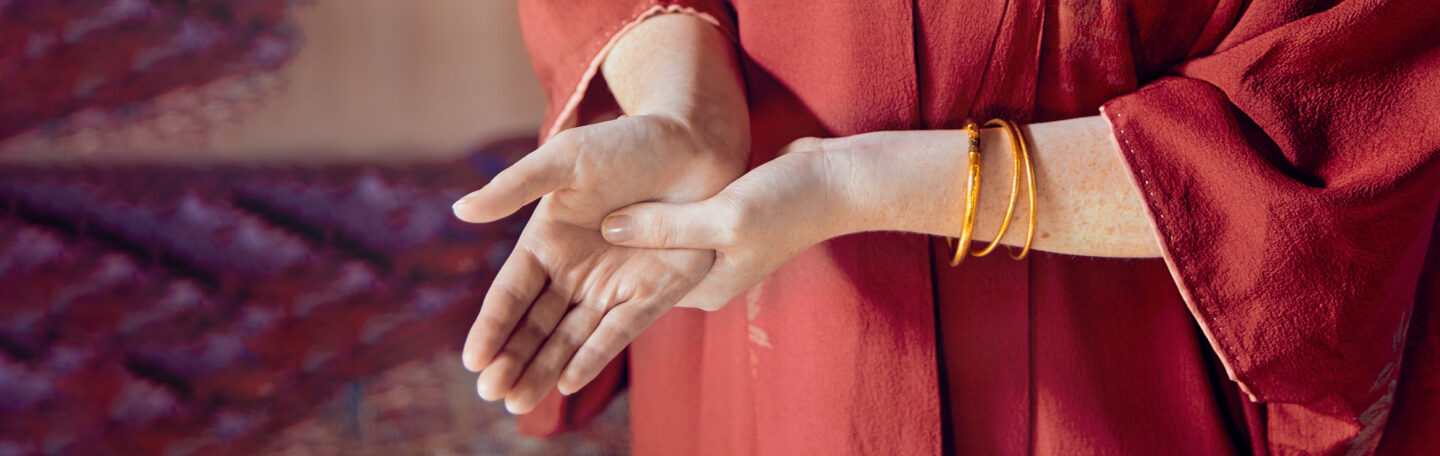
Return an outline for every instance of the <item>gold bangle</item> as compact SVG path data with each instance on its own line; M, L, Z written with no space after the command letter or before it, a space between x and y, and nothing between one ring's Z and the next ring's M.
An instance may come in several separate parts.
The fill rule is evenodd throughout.
M986 256L998 247L1009 227L1019 195L1021 170L1023 160L1021 149L1022 145L1018 143L1015 126L1007 120L996 118L986 122L983 127L1000 127L1004 129L1009 137L1013 156L1013 167L1012 182L1008 204L997 233L993 238L990 244L981 250L971 252L972 256L981 257Z
M1036 184L1034 176L1033 163L1024 138L1019 128L1011 124L1008 129L1012 136L1012 140L1019 145L1018 156L1023 158L1028 189L1028 225L1024 245L1017 255L1013 249L1009 249L1011 258L1018 260L1024 259L1030 251L1036 226Z
M967 184L966 205L962 222L961 235L957 243L952 239L947 238L948 243L953 242L955 248L951 261L951 266L958 266L968 252L971 241L980 185L980 146L979 129L975 122L967 120L965 128L968 134L969 143L967 172L968 176Z

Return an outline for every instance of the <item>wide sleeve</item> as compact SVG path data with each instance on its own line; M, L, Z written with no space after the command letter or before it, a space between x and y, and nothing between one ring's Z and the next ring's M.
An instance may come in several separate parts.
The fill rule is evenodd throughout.
M1255 401L1269 403L1267 423L1271 449L1280 453L1369 453L1375 448L1392 404L1417 284L1433 230L1440 191L1440 32L1440 8L1427 1L1355 0L1325 8L1309 2L1252 1L1228 21L1220 18L1212 50L1179 65L1173 73L1105 103L1102 109L1147 206L1168 266L1187 304L1231 377Z
M519 11L525 43L535 72L547 96L546 120L542 130L542 140L579 123L581 103L603 105L614 101L603 87L603 81L597 81L601 62L621 36L647 18L666 13L691 14L716 26L732 40L736 37L733 17L725 0L617 0L580 2L569 0L521 0Z
M617 0L595 1L555 0L520 0L519 12L523 36L535 73L547 97L545 121L541 129L541 142L566 129L582 124L589 118L584 112L618 109L600 74L600 65L618 39L647 18L670 13L691 14L716 26L733 41L736 36L733 17L725 0ZM528 435L542 437L582 427L607 407L611 398L625 387L625 355L621 355L589 385L569 397L553 390L532 412L520 418L519 430Z

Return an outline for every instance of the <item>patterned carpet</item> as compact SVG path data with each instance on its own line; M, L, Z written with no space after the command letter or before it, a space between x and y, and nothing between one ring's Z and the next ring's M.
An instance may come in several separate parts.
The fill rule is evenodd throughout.
M511 248L527 214L483 226L461 224L450 215L449 204L534 147L533 139L499 143L452 163L299 167L187 166L0 166L0 456L197 454L392 455L423 454L537 455L625 455L629 441L624 400L617 401L587 430L540 442L517 436L516 421L501 406L480 402L455 353L495 270ZM293 10L308 0L0 0L0 153L46 153L58 138L81 154L161 141L186 147L206 136L208 122L224 124L274 87L266 83L302 46ZM98 135L122 124L124 135Z
M457 162L399 166L356 165L295 168L141 166L121 168L0 167L0 456L42 454L410 454L624 454L627 437L624 406L614 407L592 430L540 444L515 436L515 422L498 405L480 403L455 354L494 272L508 253L528 214L485 225L462 224L450 214L449 204L534 147L533 140L498 144Z
M626 403L622 395L586 429L543 441L521 437L516 431L516 420L498 403L487 403L477 397L474 391L475 376L460 367L459 352L446 352L429 359L394 368L374 377L353 381L303 421L273 436L274 441L265 447L261 454L293 456L324 455L512 455L516 456L567 455L628 455L629 435Z

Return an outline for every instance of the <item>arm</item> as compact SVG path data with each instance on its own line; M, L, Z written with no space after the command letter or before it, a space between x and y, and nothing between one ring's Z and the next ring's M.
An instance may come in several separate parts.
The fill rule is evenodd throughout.
M660 189L617 189L629 197L692 200L709 197L734 178L727 176L718 181L707 176L699 182L674 177L683 170L668 166L663 169L636 168L648 163L643 156L625 162L588 163L614 154L588 153L606 148L621 136L679 142L685 158L732 171L743 167L749 149L748 114L733 48L713 25L688 14L667 14L645 20L619 39L602 66L609 88L625 114L643 120L624 129L596 128L566 130L547 140L547 144L495 178L490 184L456 202L456 215L466 221L478 223L494 221L567 184L587 177L598 181L625 173L646 173L648 178L674 185ZM592 207L590 213L574 215L600 220ZM605 188L602 193L616 193L615 189ZM609 122L596 125L620 126Z
M495 277L467 340L462 358L467 368L480 372L477 389L486 400L504 399L511 412L526 413L558 384L568 394L588 382L642 330L672 306L701 278L714 259L709 250L640 250L609 245L597 233L602 218L612 210L642 201L689 202L711 197L743 172L748 149L748 115L733 52L723 35L712 24L688 15L663 15L641 22L617 41L604 66L612 92L629 117L564 130L454 206L457 217L477 224L502 218L537 199L541 200L510 257ZM599 366L581 376L561 371L573 358ZM616 177L645 176L640 180Z
M827 239L858 232L888 230L947 236L959 235L965 199L965 132L956 131L893 131L830 139L805 138L792 143L775 159L747 173L713 198L690 204L645 203L618 211L606 219L601 229L609 242L632 247L716 249L717 259L707 276L683 298L682 306L716 310L803 250ZM1103 119L1090 117L1028 126L1038 193L1036 248L1071 254L1143 257L1158 256L1158 247L1141 202ZM982 185L974 232L976 241L992 241L1005 211L1013 167L1009 143L1003 131L986 129L982 131ZM1023 242L1026 205L1023 199L1004 242L1015 246Z
M815 187L796 192L786 205L809 215L793 229L803 231L783 236L803 245L782 250L797 250L830 238L866 231L900 231L958 238L965 209L965 133L961 131L898 131L871 133L842 138L801 140L789 146L785 154L794 156L776 166L775 181L752 179L762 190L781 195L782 174L798 173L812 177L788 182ZM1143 204L1106 122L1097 116L1023 126L1035 166L1037 218L1033 249L1075 255L1122 257L1160 257L1160 251ZM1011 146L1002 129L982 129L981 191L974 228L975 242L993 241L1006 210L1013 170ZM1028 213L1028 200L1020 198L1002 243L1014 246L1023 245ZM682 246L684 234L664 233L669 242L650 241L646 246ZM656 222L642 212L644 219L631 227L666 227L675 220ZM642 238L658 238L660 234L633 232L625 235ZM691 217L711 223L725 223L724 217ZM621 230L612 218L610 238ZM737 201L752 201L745 195L736 195ZM643 245L630 240L625 245Z
M1373 451L1395 396L1410 315L1416 310L1416 291L1440 200L1440 134L1424 120L1436 117L1440 38L1428 32L1437 11L1413 0L1339 2L1325 10L1244 8L1234 30L1217 35L1171 74L1107 102L1101 112L1112 127L1118 144L1093 148L1099 124L1093 118L1030 126L1041 196L1038 247L1055 252L1147 256L1162 252L1180 293L1228 374L1253 401L1268 403L1271 446L1317 453ZM753 170L712 200L688 206L642 205L619 211L605 223L607 238L625 245L708 246L719 250L715 268L685 299L712 303L727 300L767 275L801 248L840 234L879 228L954 235L959 191L942 179L963 180L959 134L949 141L923 139L940 133L900 132L797 142L787 154ZM996 216L995 171L1008 168L987 150L986 194L976 232L982 239L993 234ZM1155 235L1132 234L1141 204L1118 189L1123 181L1137 182ZM1072 135L1044 131L1089 124ZM886 148L884 160L857 160L875 152ZM924 198L927 193L945 195L950 201ZM1131 244L1153 236L1152 245Z
M1097 116L1022 126L1034 161L1037 193L1037 218L1033 249L1076 255L1120 257L1160 257L1159 249L1142 202L1105 121ZM822 171L848 177L835 182L842 217L835 228L837 234L880 230L901 231L958 237L964 208L965 133L961 131L909 131L879 133L823 142L826 152L840 152L831 162L837 169ZM975 241L993 241L1007 206L1013 169L1011 146L1002 129L982 129L981 191L974 230ZM1018 246L1024 242L1028 203L1023 197L1019 200L1003 243Z
M687 14L666 14L646 20L620 39L601 67L611 92L626 115L658 115L674 117L707 140L721 145L708 151L716 154L718 159L744 163L749 152L748 113L735 50L715 26L695 16Z

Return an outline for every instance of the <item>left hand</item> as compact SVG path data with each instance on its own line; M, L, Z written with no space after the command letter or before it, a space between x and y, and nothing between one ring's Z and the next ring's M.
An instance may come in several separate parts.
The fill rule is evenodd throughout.
M613 244L629 247L676 249L713 249L716 253L715 262L701 282L680 301L679 306L715 310L762 280L803 250L822 241L849 232L844 209L851 200L844 187L845 154L825 153L825 146L845 139L804 138L793 142L782 151L779 157L752 170L709 199L687 204L651 203L636 204L611 213L602 224L603 237Z
M714 255L708 250L652 250L617 247L599 237L599 222L611 211L639 201L693 201L712 195L743 172L747 131L718 128L729 124L697 123L659 114L633 116L565 130L454 206L456 215L469 222L487 222L506 216L537 198L541 199L510 256L495 277L466 342L462 358L467 368L480 373L476 389L487 400L505 399L507 408L516 414L530 411L555 386L568 394L588 382L642 329L670 308L703 277ZM587 377L561 376L567 363L598 367ZM700 133L712 131L730 132L729 136Z

